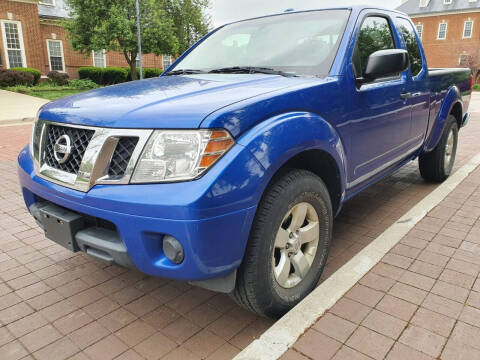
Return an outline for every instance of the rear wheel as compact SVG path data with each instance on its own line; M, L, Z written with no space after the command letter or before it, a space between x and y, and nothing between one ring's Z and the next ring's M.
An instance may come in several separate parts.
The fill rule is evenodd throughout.
M331 236L333 219L331 201L326 187L322 180L313 173L302 170L292 170L278 179L267 190L258 208L251 232L244 260L237 273L237 284L232 296L238 303L249 310L268 317L279 317L292 308L316 287L326 262Z
M458 140L458 125L454 116L450 115L447 120L447 123L441 138L438 144L431 152L423 154L419 157L419 167L422 177L427 181L438 182L442 182L450 176L455 162Z

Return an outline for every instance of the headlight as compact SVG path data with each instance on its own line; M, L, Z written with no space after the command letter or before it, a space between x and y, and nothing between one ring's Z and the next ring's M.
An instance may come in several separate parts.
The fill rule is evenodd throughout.
M179 181L195 179L203 173L234 145L234 141L228 132L224 130L156 130L148 141L136 166L132 179L132 183L160 182Z

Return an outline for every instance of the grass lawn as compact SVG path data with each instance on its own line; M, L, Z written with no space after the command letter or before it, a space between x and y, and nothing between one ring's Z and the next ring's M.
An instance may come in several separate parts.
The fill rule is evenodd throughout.
M55 100L67 96L81 93L92 89L92 86L88 87L83 87L82 84L79 86L72 86L68 85L62 86L45 83L40 84L35 86L19 86L5 87L2 89L6 90L20 93L50 100ZM70 83L75 84L75 82L73 81ZM96 87L95 83L92 85ZM77 84L79 82L77 79Z
M24 93L28 95L46 99L51 100L55 100L62 97L76 94L84 92L90 89L75 89L53 90L44 90L36 89L36 90L25 92Z

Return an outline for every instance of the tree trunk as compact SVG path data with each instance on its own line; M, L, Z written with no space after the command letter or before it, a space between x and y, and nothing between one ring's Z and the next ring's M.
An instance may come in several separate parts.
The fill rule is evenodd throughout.
M131 52L129 56L128 51L124 51L124 55L128 64L130 68L131 77L132 81L137 80L138 78L137 74L136 61L136 53Z
M137 80L138 80L137 73L136 61L135 59L131 61L130 66L131 77L132 81Z

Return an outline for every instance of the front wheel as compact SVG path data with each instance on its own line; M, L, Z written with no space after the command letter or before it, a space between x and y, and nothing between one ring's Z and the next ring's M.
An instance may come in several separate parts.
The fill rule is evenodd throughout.
M450 115L447 119L447 123L441 138L438 144L431 152L420 155L419 160L419 167L422 177L427 181L438 182L442 182L450 176L455 162L458 140L458 127L456 119L454 116Z
M332 231L333 216L331 203L328 191L322 180L313 173L303 170L292 170L279 178L268 188L259 205L252 228L243 263L238 270L236 287L232 294L237 303L249 310L264 316L275 318L284 314L311 292L316 286L326 263Z

